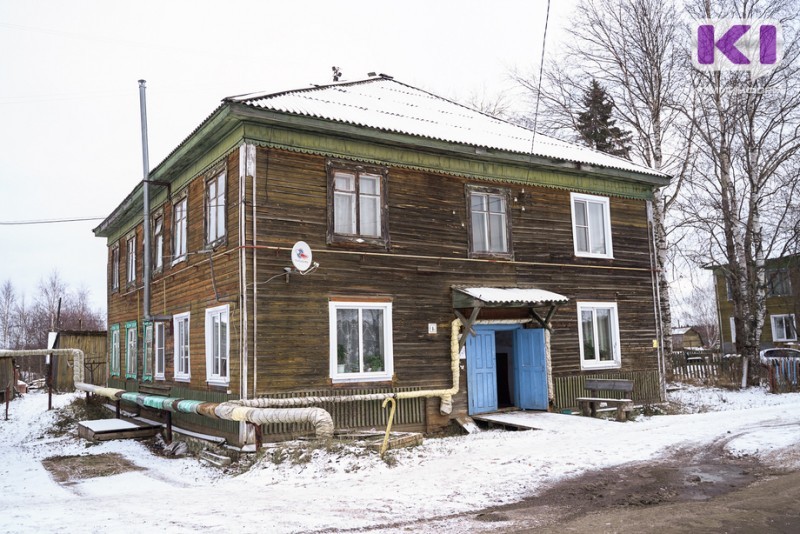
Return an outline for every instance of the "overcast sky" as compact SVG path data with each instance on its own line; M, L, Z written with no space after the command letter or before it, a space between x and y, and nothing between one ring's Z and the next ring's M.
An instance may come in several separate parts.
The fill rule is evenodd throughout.
M507 74L513 66L525 70L538 69L547 0L485 1L228 1L22 1L0 0L0 223L48 219L107 216L142 178L140 115L137 79L146 79L150 165L152 169L217 107L223 97L261 90L277 91L330 82L332 65L340 66L345 80L363 79L371 71L389 74L402 81L450 98L466 99L472 94L494 94L509 85ZM10 280L32 300L40 280L56 269L71 288L88 287L94 307L106 309L106 242L91 231L100 221L32 225L0 224L0 283ZM574 1L552 2L547 54L555 53Z

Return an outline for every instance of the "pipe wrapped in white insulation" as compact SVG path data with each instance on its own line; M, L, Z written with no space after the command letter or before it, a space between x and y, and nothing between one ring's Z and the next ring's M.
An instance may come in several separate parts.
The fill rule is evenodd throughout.
M333 396L309 396L286 398L260 398L236 400L231 400L227 402L238 406L264 408L280 408L304 406L311 406L316 404L329 403L338 403L364 401L380 401L390 398L396 398L396 393L377 393L375 394L364 394Z
M83 351L79 349L64 348L66 349L44 349L22 350L0 350L0 359L17 357L22 356L41 356L51 354L56 356L61 355L73 356L73 379L75 384L84 382L84 362L85 356Z
M452 411L452 396L458 393L460 377L459 358L459 342L458 335L461 322L457 319L451 322L451 337L450 348L451 360L452 386L448 389L401 392L395 393L397 400L402 399L424 397L441 397L440 410L441 415L449 415ZM469 335L466 331L464 335Z
M214 409L215 414L221 419L237 421L244 421L257 424L286 423L309 423L314 426L316 437L327 439L333 436L334 425L331 416L326 410L317 407L299 408L285 408L281 409L244 407L230 402L218 404Z

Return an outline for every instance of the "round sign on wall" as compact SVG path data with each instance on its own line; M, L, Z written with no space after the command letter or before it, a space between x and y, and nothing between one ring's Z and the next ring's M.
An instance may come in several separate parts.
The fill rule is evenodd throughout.
M291 257L293 265L298 271L303 272L309 269L312 264L312 253L310 247L303 241L297 241L294 245L291 252Z

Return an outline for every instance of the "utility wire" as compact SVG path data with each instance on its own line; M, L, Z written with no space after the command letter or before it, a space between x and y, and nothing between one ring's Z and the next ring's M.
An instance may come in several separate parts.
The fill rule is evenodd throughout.
M10 221L0 221L0 225L6 226L30 225L63 223L74 222L105 220L105 217L77 217L73 218L46 219L32 220Z
M542 42L542 49L540 61L540 66L537 85L536 100L534 115L532 140L531 145L531 155L534 151L534 144L536 132L541 89L543 66L545 55L545 49L547 32L548 28L550 9L550 0L548 0L547 4L546 17Z

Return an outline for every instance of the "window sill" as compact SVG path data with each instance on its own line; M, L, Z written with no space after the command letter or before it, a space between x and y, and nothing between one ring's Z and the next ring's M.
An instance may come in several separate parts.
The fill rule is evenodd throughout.
M207 383L208 386L215 387L222 387L226 388L230 385L230 381L228 380L216 379L207 379L206 383Z
M604 254L596 254L577 252L577 250L574 254L576 258L598 259L613 260L615 256Z
M389 240L382 237L372 237L352 235L346 235L336 234L329 238L328 245L356 248L362 248L379 247L386 250L389 250Z
M191 377L189 376L175 376L174 379L175 382L181 382L188 383L191 381Z
M513 254L509 253L502 253L480 252L470 252L468 257L471 259L485 259L498 260L513 261Z
M165 376L163 375L156 375L154 378L154 380L159 381L163 381L165 380Z
M331 382L334 384L354 383L391 382L392 378L391 374L383 374L379 376L371 375L364 375L360 374L352 376L338 375L331 376Z
M621 362L617 361L610 362L606 362L598 363L588 362L590 363L582 362L581 365L581 370L594 370L613 369L617 369L621 368Z
M184 255L177 258L172 261L171 266L173 267L178 264L183 262L187 261L187 255Z

